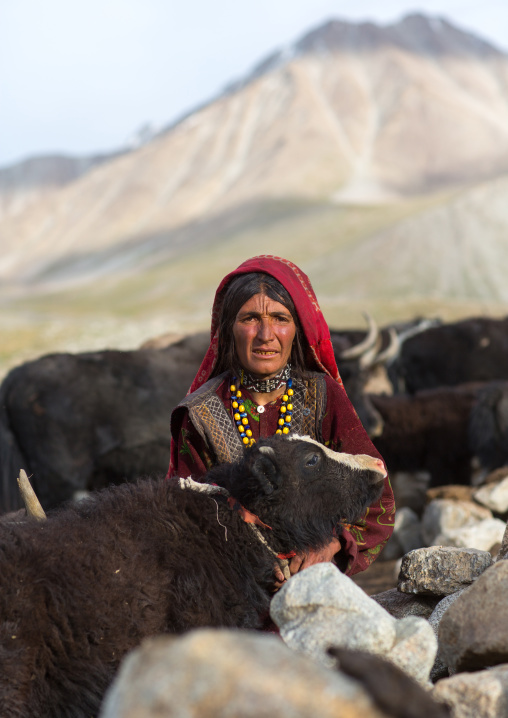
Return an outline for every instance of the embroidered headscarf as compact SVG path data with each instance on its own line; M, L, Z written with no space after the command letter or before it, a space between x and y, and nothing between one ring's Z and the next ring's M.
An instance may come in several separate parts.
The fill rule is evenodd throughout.
M306 274L290 261L273 255L261 255L247 260L224 278L217 289L212 311L211 330L211 342L203 361L190 388L189 393L193 392L209 379L217 360L219 319L221 314L224 297L230 281L238 275L254 272L261 272L272 276L287 290L293 300L300 324L308 345L308 356L305 357L307 370L322 371L342 385L335 359L328 326L322 313L309 279Z

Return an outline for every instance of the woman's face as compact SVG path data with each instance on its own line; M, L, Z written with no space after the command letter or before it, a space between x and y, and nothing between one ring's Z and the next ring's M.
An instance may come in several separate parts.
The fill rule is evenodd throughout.
M296 326L290 312L284 305L273 300L264 294L259 293L255 295L242 306L236 317L233 327L233 333L237 357L242 367L251 374L258 378L269 378L275 375L285 366L289 359L296 330Z

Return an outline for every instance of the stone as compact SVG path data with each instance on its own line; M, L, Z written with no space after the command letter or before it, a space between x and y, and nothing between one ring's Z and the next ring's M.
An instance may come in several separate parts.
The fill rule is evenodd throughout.
M409 594L400 592L397 588L394 588L371 596L371 598L377 602L395 618L399 619L413 615L428 619L441 599L439 596Z
M408 507L403 507L396 512L393 533L383 551L383 560L392 560L401 557L409 551L423 546L424 544L422 536L420 519L414 510Z
M189 632L180 637L161 636L147 640L125 658L113 683L107 692L98 718L190 718L195 715L204 718L256 718L267 715L282 718L385 718L390 715L380 710L360 682L340 672L323 668L305 656L292 651L277 637L270 634L244 631L204 629Z
M486 570L467 590L463 592L445 612L439 624L439 649L444 662L452 672L479 670L489 666L508 662L508 602L506 598L508 594L508 561L498 561Z
M441 701L450 706L453 712L453 718L500 718L508 715L508 665L500 665L493 668L473 673L465 672L438 681L434 687L432 695L436 700Z
M488 473L483 482L485 484L494 483L498 483L504 479L508 477L508 466L502 466Z
M453 593L475 581L493 562L492 557L489 552L475 549L433 546L415 550L405 555L402 560L398 583L398 590L404 593L429 594L442 597Z
M439 624L445 612L465 589L464 588L440 600L428 620L435 634L436 638L438 638L439 632ZM440 651L439 644L434 664L430 672L430 680L435 683L438 679L449 676L449 669L442 657Z
M471 502L475 491L475 487L469 486L453 484L430 488L426 491L427 504L437 499L447 499L457 501Z
M422 535L426 546L437 545L448 545L440 538L449 534L450 530L461 528L475 524L482 520L492 518L492 514L489 509L469 501L459 501L448 499L435 499L424 510L422 518Z
M505 560L508 556L508 523L505 527L505 531L502 539L501 544L496 560Z
M495 513L500 514L506 514L508 511L508 476L497 483L488 483L478 489L474 494L474 499L480 504Z
M437 649L437 642L432 630L424 618L412 616L397 621L375 601L367 595L331 563L316 564L292 577L274 597L271 604L271 617L279 628L281 637L292 648L305 653L325 666L333 665L327 650L330 646L358 650L380 655L392 661L421 683L427 684Z
M506 526L505 522L495 518L488 518L474 524L454 529L449 529L444 531L435 538L435 543L441 545L452 546L458 548L473 548L493 553L499 550Z
M409 616L396 622L397 631L395 644L386 657L422 685L428 684L431 670L434 664L437 652L438 642L433 630L425 619L415 616Z
M343 574L332 563L319 563L292 577L275 595L271 602L270 613L272 619L279 628L281 637L291 648L303 652L327 666L333 665L326 652L329 646L337 646L375 653L387 653L395 643L396 633L394 619L349 578Z

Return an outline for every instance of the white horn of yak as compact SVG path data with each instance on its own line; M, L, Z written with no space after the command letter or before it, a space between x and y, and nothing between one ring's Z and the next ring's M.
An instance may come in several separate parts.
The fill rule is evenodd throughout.
M400 352L401 343L398 335L395 329L392 327L388 330L390 339L388 346L376 356L376 363L382 363L386 364L396 358Z
M368 323L369 327L367 334L363 340L357 344L342 351L340 355L340 359L348 360L357 358L373 348L376 344L379 334L379 329L376 323L372 317L368 312L364 312L364 315Z
M47 517L32 487L25 471L21 469L17 480L21 496L25 504L27 515L35 518L40 521L45 520Z

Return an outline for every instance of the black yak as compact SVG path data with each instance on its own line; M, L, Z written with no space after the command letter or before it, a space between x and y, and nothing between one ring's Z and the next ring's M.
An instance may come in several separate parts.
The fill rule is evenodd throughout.
M467 484L471 483L473 454L468 437L469 418L484 384L480 382L419 391L413 395L404 394L391 396L371 395L370 399L382 418L384 428L382 434L373 439L373 443L384 458L390 474L400 471L415 471L424 470L430 472L430 487L446 484Z
M86 718L96 714L104 692L113 677L123 656L145 637L164 632L179 633L195 627L235 627L259 630L268 615L275 563L280 555L324 546L334 526L356 521L381 493L386 470L381 459L336 453L311 440L295 436L267 438L246 451L241 461L212 468L201 484L179 478L168 481L147 480L105 489L76 504L49 512L47 520L0 521L0 715L4 718ZM259 524L247 523L245 510L259 518Z

